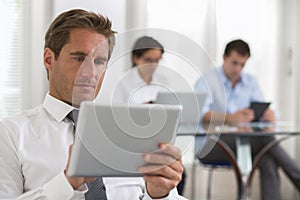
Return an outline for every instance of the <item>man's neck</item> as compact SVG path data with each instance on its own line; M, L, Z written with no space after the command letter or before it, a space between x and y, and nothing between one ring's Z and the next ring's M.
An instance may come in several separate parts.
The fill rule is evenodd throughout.
M231 81L231 85L233 89L234 89L238 82L240 82L241 78L240 79Z

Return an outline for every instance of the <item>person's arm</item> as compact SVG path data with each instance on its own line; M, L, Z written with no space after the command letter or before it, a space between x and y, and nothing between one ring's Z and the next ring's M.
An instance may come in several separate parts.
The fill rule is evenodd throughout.
M140 173L144 174L143 178L145 179L146 185L147 196L151 197L151 199L169 199L169 195L173 196L174 194L170 192L177 186L177 185L181 180L183 169L181 157L181 151L176 147L170 144L159 144L160 151L155 153L149 153L144 155L144 159L148 165L140 167L139 170Z
M263 114L263 116L261 118L262 121L271 122L277 121L276 120L275 112L273 110L269 109L267 109Z
M225 113L221 113L212 111L209 111L205 113L203 117L203 123L215 122L219 122L226 121L226 115Z
M253 120L254 118L254 114L253 110L249 109L243 109L231 114L227 113L221 113L213 111L210 111L204 114L203 118L203 122L205 123L214 122L220 122L224 121L226 123L234 123L245 122L249 122Z
M87 189L85 185L81 187L76 191L72 188L67 179L63 171L42 185L24 193L25 188L24 187L24 179L22 171L23 164L22 161L22 157L19 152L23 150L19 148L21 146L19 140L19 134L16 130L15 132L13 127L7 127L4 123L0 123L0 188L0 197L6 199L33 199L31 200L40 199L46 199L50 200L63 199L84 199L84 193ZM37 170L36 175L37 177L42 175L48 172L38 172Z
M253 101L264 102L265 100L262 92L256 79L253 78L252 83L252 97L251 101ZM269 108L264 112L262 118L261 116L260 120L268 122L272 122L276 121L276 116L275 111Z
M212 101L209 95L208 90L203 79L201 78L199 78L196 83L194 87L195 91L200 93L204 93L208 95L207 96L205 100L202 109L201 107L200 116L200 121L204 122L202 123L206 123L210 122L210 115L211 113L209 112L211 108ZM207 115L207 116L204 115L208 114ZM222 117L221 115L220 117Z
M43 199L47 200L68 199L84 200L84 194L87 190L87 186L83 185L78 188L78 190L74 190L68 181L66 177L64 172L62 171L55 177L48 182L43 185L39 187L29 191L15 198L18 200L28 199L35 200L39 200Z

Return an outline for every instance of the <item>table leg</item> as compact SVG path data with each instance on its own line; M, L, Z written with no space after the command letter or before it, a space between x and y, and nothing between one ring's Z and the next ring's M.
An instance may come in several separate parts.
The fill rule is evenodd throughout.
M251 143L249 138L247 137L236 137L237 161L239 167L243 176L244 177L248 177L248 176L252 169L252 162L251 147Z
M250 199L250 192L251 188L250 185L247 184L249 175L251 173L252 167L252 161L251 146L251 142L249 138L247 137L242 137L236 137L236 145L237 153L236 151L237 157L237 162L242 175L242 185L243 183L242 190L241 198L242 200L246 200Z
M215 141L217 145L219 145L222 149L226 155L230 162L235 172L236 177L238 185L238 194L237 199L240 200L244 200L248 199L246 198L248 193L246 192L248 191L245 183L247 182L243 180L243 177L239 167L237 163L237 160L235 155L231 148L224 142L222 140L215 136L210 136L209 139Z

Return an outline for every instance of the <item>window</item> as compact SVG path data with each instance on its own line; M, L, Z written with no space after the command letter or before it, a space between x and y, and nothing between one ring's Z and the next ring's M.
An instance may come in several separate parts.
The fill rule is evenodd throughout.
M0 0L0 26L2 27L0 33L0 118L14 114L22 109L22 67L23 59L22 55L23 43L22 32L23 28L22 19L22 0Z

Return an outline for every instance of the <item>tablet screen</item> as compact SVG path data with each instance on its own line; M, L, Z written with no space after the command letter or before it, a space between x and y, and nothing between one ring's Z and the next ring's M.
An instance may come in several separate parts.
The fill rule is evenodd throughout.
M272 103L268 102L251 102L250 106L249 108L254 110L254 114L255 116L253 120L251 121L255 122L259 121L259 120L262 116L265 111L269 106Z
M181 106L175 105L172 106L168 105L144 104L136 105L132 104L108 105L101 105L90 102L84 102L80 107L80 111L76 128L75 141L73 146L69 169L69 176L82 176L86 177L91 176L115 176L119 177L126 176L142 176L137 172L138 167L144 165L143 156L144 153L158 151L158 144L162 142L165 143L173 143L175 139L181 111Z

